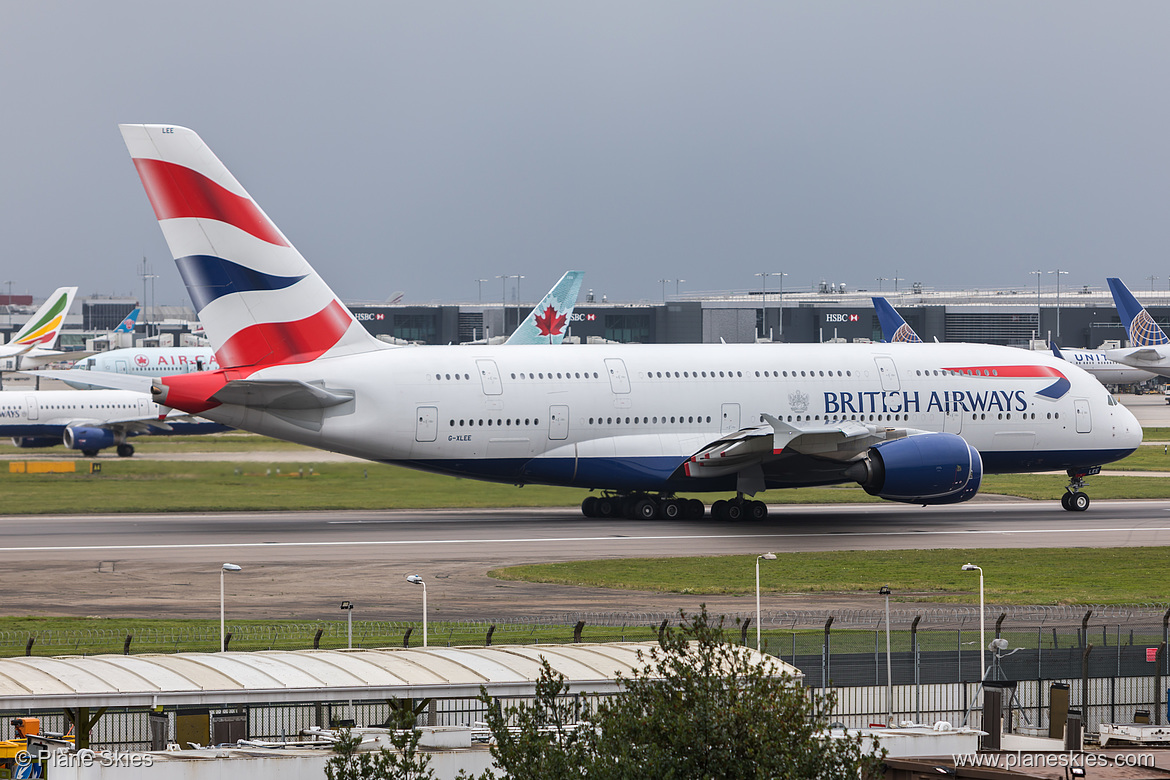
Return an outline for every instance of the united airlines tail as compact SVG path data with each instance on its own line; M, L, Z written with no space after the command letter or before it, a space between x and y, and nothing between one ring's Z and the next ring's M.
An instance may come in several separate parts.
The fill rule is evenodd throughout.
M392 348L371 336L195 132L175 125L120 125L121 132L195 308L203 322L220 367L239 368L308 362L318 358Z
M584 275L583 271L568 271L562 277L505 342L510 345L561 344L565 336L568 323L577 299Z
M874 296L872 300L879 321L883 336L883 341L890 343L898 342L913 343L921 343L921 339L902 317L884 297Z
M135 307L113 331L115 333L132 333L136 326L137 320L141 312L141 307Z
M33 316L15 335L8 344L19 345L24 348L36 347L51 350L55 345L78 287L60 287L51 294Z
M1118 278L1108 278L1107 280L1118 312L1125 326L1131 347L1146 347L1170 344L1170 340L1145 309L1135 298L1123 282Z

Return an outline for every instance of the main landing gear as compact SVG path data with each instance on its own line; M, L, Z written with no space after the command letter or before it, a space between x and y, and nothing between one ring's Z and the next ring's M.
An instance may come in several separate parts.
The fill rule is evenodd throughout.
M651 520L662 518L670 520L679 519L702 519L706 512L704 504L696 499L680 499L668 494L653 495L645 494L604 494L585 498L581 507L583 516L597 518L624 517L628 519ZM764 520L768 515L768 508L763 502L745 499L741 494L734 499L716 501L711 508L712 519L730 521L749 520Z
M1100 473L1100 467L1096 466L1086 471L1081 472L1070 470L1066 471L1070 480L1065 493L1061 498L1061 505L1067 511L1074 511L1078 512L1087 510L1090 504L1090 497L1080 489L1084 487L1084 477Z

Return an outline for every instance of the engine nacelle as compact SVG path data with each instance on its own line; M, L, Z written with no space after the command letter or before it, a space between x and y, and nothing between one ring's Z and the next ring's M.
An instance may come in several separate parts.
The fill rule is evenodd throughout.
M979 452L958 435L946 433L929 433L916 435L881 443L870 448L864 459L852 465L846 472L847 476L858 481L868 493L889 500L922 504L949 504L968 500L976 495L981 484L983 469Z
M12 437L12 441L13 445L19 448L41 448L61 445L63 440L59 437L38 437L26 436L24 437Z
M115 434L110 430L94 427L76 426L65 429L63 433L63 442L66 447L77 450L98 450L113 446L117 443Z

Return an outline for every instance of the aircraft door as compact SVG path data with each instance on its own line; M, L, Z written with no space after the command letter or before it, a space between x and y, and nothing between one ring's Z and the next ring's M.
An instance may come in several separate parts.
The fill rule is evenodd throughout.
M502 395L502 385L498 369L494 360L486 359L478 359L476 362L479 372L482 386L485 395Z
M39 419L39 409L37 397L33 395L26 395L26 402L28 414L28 418L30 421Z
M416 441L421 442L432 442L436 441L437 433L437 407L418 407L416 417Z
M150 403L149 398L143 397L138 399L137 400L137 412L139 417L146 417L150 415L149 405Z
M728 403L721 406L721 433L724 434L732 433L740 429L740 404Z
M604 361L608 372L612 390L616 394L628 394L631 390L627 371L623 360L616 358L609 358Z
M1076 429L1078 433L1090 433L1092 429L1090 409L1089 403L1087 399L1074 399L1074 408L1076 424Z
M115 372L123 374L129 373L127 361L118 359L120 360L115 360Z
M898 391L900 386L896 367L891 357L887 356L876 356L874 359L881 383L883 391Z
M565 405L554 405L549 407L549 429L548 438L551 440L563 440L567 439L569 427L569 407Z

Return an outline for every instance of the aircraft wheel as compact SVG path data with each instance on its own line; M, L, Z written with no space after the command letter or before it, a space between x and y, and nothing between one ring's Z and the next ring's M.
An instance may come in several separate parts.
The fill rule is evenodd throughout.
M615 515L618 507L615 499L608 497L597 498L595 506L596 517L603 518L609 518Z
M582 514L586 517L597 517L597 508L598 498L595 496L588 496L583 501L581 507Z
M761 521L767 519L768 515L768 508L766 504L760 501L751 501L747 508L749 518L754 521Z
M721 521L728 519L725 513L725 511L728 505L728 502L724 500L716 500L711 506L711 518Z
M745 508L743 504L737 501L728 502L724 510L725 519L733 522L737 522L743 519L745 514Z
M99 451L95 449L86 449L81 451L84 457L91 458L97 457Z
M673 500L668 499L661 502L660 509L661 516L665 519L672 520L677 520L682 516L684 509L683 501Z
M132 457L135 451L133 445L124 443L117 445L116 452L119 457Z
M1072 494L1069 501L1069 505L1072 511L1082 512L1087 510L1090 504L1090 500L1087 494L1078 491Z
M1060 501L1063 509L1067 511L1074 511L1073 507L1070 504L1072 494L1066 491L1061 497Z
M659 508L658 504L655 500L647 498L643 498L634 503L633 510L634 519L647 520L652 520L657 519L659 512Z
M699 499L691 499L686 502L687 515L689 519L694 519L696 520L704 518L706 511L705 505Z

